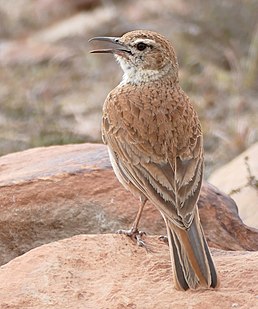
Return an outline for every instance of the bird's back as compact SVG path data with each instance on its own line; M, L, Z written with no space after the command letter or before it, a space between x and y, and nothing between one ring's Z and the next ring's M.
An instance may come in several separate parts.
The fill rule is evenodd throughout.
M178 83L174 84L171 80L160 80L149 83L137 85L130 84L120 85L111 91L106 100L103 109L103 127L102 125L103 136L111 134L115 136L125 143L130 143L135 149L135 155L146 155L152 157L153 161L157 157L163 160L173 159L178 156L184 158L195 156L194 151L202 152L202 143L196 148L196 142L202 135L200 123L196 113L187 96L180 87Z

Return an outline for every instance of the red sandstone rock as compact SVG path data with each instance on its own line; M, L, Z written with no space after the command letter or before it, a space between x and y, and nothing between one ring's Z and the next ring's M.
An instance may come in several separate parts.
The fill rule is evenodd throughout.
M258 250L258 230L248 226L243 223L239 216L237 207L233 200L228 196L215 187L207 183L205 183L202 188L200 198L198 204L202 223L208 242L210 246L227 250L246 250L253 251Z
M138 209L139 202L119 184L113 173L105 146L96 144L81 144L77 145L56 146L32 149L7 155L0 158L0 265L31 249L43 244L82 233L102 233L113 232L120 228L129 228ZM202 189L200 204L200 215L210 246L231 250L258 250L258 231L243 225L237 214L237 209L232 199L228 198L215 188L205 183ZM165 234L164 223L158 211L149 203L145 209L140 224L140 228L150 234Z
M168 248L155 237L146 237L145 239L150 251L138 247L129 239L121 235L81 235L39 247L17 258L0 268L0 308L23 309L61 308L92 309L122 308L157 309L179 308L208 309L234 308L249 309L258 307L258 252L248 252L212 250L213 256L218 269L221 281L221 286L218 290L192 291L182 292L176 291L174 287Z

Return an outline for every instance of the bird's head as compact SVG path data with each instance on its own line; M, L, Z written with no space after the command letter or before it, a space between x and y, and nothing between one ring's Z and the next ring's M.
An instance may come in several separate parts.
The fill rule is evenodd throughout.
M114 48L106 49L99 49L91 51L91 53L112 53L120 64L124 72L123 83L132 83L137 84L157 80L164 76L169 76L177 81L178 75L178 66L176 56L173 48L170 42L163 36L155 32L143 30L135 30L137 31L132 31L125 34L121 37L95 37L89 40L107 41L114 44Z

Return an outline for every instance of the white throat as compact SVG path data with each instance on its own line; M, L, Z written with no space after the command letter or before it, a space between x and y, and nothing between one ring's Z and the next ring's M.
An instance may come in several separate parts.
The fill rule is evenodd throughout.
M116 56L116 58L120 65L124 73L123 78L120 84L120 85L131 84L135 84L135 85L143 83L160 79L162 77L168 73L171 69L169 65L165 67L161 70L149 70L138 68L132 65L132 66L126 61L122 57Z

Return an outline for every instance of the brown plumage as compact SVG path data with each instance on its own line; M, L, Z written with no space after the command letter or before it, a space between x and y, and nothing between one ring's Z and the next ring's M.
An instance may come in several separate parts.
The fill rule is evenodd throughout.
M151 201L162 214L167 227L170 250L174 268L176 288L185 290L190 289L217 287L218 281L216 271L201 226L198 212L197 203L202 182L203 168L203 146L201 125L190 101L179 85L177 59L173 48L169 41L155 32L139 30L127 33L120 38L95 37L91 40L111 41L116 46L112 49L96 50L92 53L113 53L124 71L123 81L110 92L104 104L102 131L104 141L108 146L111 162L115 173L120 182L136 196L141 198L141 206L133 228L136 232L143 206L147 200Z

